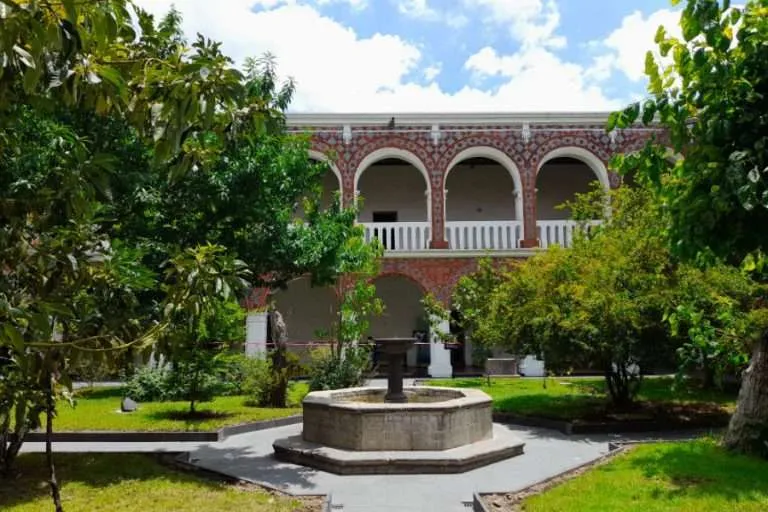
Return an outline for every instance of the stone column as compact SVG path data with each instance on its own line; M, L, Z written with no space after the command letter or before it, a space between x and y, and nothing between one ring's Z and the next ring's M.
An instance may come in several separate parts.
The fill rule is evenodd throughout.
M431 236L430 249L448 249L449 245L445 238L445 197L447 192L444 188L443 180L441 176L439 183L435 184L437 180L433 179L431 190L433 189L431 205Z
M253 356L262 355L267 352L267 331L268 321L267 323L268 313L265 311L249 311L246 318L246 329L245 352L246 356Z
M525 173L530 178L524 181L523 204L523 216L524 238L521 242L521 248L534 248L539 246L537 223L537 217L536 204L537 200L536 177L536 172L535 167L529 170Z
M428 370L430 377L435 378L448 378L452 377L452 369L450 352L439 339L436 333L431 333L430 354L430 364ZM443 333L450 333L450 326L448 320L443 320L436 328Z

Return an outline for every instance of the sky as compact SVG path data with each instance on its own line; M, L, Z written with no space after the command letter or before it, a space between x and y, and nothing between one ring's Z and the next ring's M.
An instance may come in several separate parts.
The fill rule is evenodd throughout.
M374 113L387 112L483 112L602 111L617 109L645 95L646 80L643 72L645 53L656 48L652 40L660 24L676 35L679 12L666 0L136 0L137 4L160 17L173 5L182 13L184 30L190 40L198 33L222 42L223 51L238 62L270 52L275 56L280 76L293 78L298 86L290 112Z

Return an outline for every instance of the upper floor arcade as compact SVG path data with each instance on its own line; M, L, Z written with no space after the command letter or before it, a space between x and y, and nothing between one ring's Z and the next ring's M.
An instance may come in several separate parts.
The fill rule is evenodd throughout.
M493 251L509 253L554 244L569 245L575 226L568 210L558 207L579 193L589 191L594 182L606 189L618 187L622 179L608 168L613 154L639 149L659 128L638 126L610 133L604 131L608 113L541 113L528 114L292 114L288 116L289 131L311 134L313 158L329 161L331 170L324 180L326 202L338 190L343 204L360 204L359 222L365 226L366 236L380 238L390 256L462 251L466 253Z

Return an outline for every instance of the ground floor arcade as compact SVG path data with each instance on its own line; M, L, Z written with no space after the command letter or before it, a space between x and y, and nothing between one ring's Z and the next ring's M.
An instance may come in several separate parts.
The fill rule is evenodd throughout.
M371 318L367 336L373 338L414 337L421 341L407 354L407 372L415 376L449 377L453 375L468 375L482 373L483 358L480 343L473 344L471 336L461 332L456 323L450 321L432 322L432 330L421 301L428 292L449 306L451 293L461 276L473 271L477 264L477 258L385 258L381 274L374 281L377 295L385 305L383 315ZM329 333L336 317L337 302L334 290L329 287L312 287L308 278L299 278L289 283L286 289L270 293L254 294L247 320L247 352L254 353L266 350L269 345L269 330L267 314L258 305L265 304L269 295L285 321L289 347L305 361L309 361L312 351L323 346L332 337ZM453 334L456 342L447 345L437 341L439 334L436 330ZM384 363L374 356L374 361L383 367Z

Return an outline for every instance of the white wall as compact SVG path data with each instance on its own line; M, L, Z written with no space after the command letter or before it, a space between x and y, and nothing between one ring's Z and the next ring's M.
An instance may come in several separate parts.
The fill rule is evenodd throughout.
M466 164L459 164L449 171L446 182L446 221L472 221L515 220L514 183L509 173L503 166L496 164L483 164L471 166Z
M424 312L421 300L423 295L419 287L407 278L396 276L384 276L375 280L377 296L384 302L385 309L382 315L371 319L369 334L375 338L411 337L414 330L425 327L419 324ZM417 353L420 347L414 347L407 353L407 362L409 366L414 366L417 361Z
M590 167L581 163L570 163L566 164L545 164L538 173L536 185L537 189L537 220L561 220L571 218L570 210L558 210L554 207L567 201L574 199L576 193L582 193L590 191L591 183L598 181L597 177Z
M334 318L333 314L334 300L333 291L327 287L311 287L309 278L300 278L289 283L287 289L278 291L274 295L277 309L282 315L286 324L288 340L290 342L297 342L318 341L316 330L321 329L328 330Z
M419 170L409 165L382 166L374 165L365 170L359 178L358 185L359 194L363 199L363 207L358 218L360 222L372 222L372 211L398 211L398 222L424 222L428 221L426 189L427 185L423 176Z

